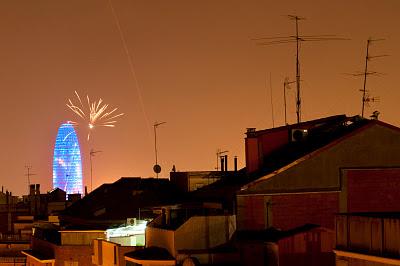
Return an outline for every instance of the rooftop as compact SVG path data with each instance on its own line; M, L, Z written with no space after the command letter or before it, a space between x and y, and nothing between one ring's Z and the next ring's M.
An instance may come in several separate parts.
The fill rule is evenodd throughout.
M349 136L356 131L380 121L364 119L358 116L348 117L344 115L333 116L275 128L260 130L249 130L246 134L248 138L260 137L278 131L285 131L289 132L294 129L307 129L307 138L301 141L295 142L290 142L271 153L264 159L263 166L258 172L248 173L246 167L235 172L225 172L221 178L212 184L202 187L188 194L187 201L203 201L223 203L225 208L229 206L237 193L242 187L259 178L268 174L272 173L304 156L333 143L344 137Z
M167 179L139 178L124 177L111 184L104 184L89 194L66 209L62 214L61 219L71 218L81 220L85 219L90 220L104 221L109 220L126 220L126 218L138 217L140 208L142 216L146 216L146 208L169 204L174 204L177 200L182 198L183 194Z
M279 230L273 227L263 230L256 231L252 230L242 230L236 232L236 239L240 241L257 241L276 242L281 239L312 230L320 228L320 225L310 224L305 224L305 225L298 227L285 231Z
M32 257L41 262L51 262L55 260L54 256L51 256L43 254L37 251L31 250L26 250L22 251L22 254Z
M174 257L169 253L166 249L157 247L146 247L148 248L141 249L126 253L125 256L126 257L142 261L150 260L154 261L155 260L167 261L165 260L175 261Z
M357 216L362 217L379 218L398 219L400 219L400 212L359 212L355 213L339 213L336 215L347 216Z

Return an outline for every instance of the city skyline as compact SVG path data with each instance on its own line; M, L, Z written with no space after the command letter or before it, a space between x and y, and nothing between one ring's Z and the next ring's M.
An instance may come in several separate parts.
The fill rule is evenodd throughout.
M3 87L4 127L0 134L2 148L0 178L5 188L17 195L27 194L28 186L24 165L32 165L31 183L41 183L43 191L51 188L52 148L59 123L75 118L64 104L75 92L103 99L125 113L115 129L96 129L88 142L85 130L78 128L77 133L81 142L85 182L90 188L89 155L91 149L103 151L93 158L93 187L112 182L123 176L153 176L154 154L153 123L163 121L168 123L157 131L158 157L162 170L160 177L167 177L174 164L177 170L213 170L216 166L216 149L229 150L229 166L233 166L233 157L238 155L239 167L244 167L244 134L248 126L260 129L272 127L271 84L275 126L284 125L284 117L282 87L286 76L292 81L295 77L295 46L291 44L275 46L259 46L251 39L261 37L294 35L294 24L286 15L293 14L308 18L299 24L300 34L334 34L352 40L340 42L308 43L301 46L300 57L303 85L302 121L338 114L356 115L361 113L361 100L362 78L352 77L344 74L363 71L367 38L385 38L371 47L372 55L389 54L389 57L371 60L371 70L384 73L381 77L369 77L368 86L371 96L380 97L380 101L366 108L366 116L379 109L383 121L400 126L396 106L400 93L396 91L400 41L399 19L396 11L400 6L398 1L310 1L284 1L277 3L257 1L204 1L198 3L179 1L157 2L111 1L117 21L107 0L101 1L71 1L63 3L50 1L5 1L0 4L2 41L0 45L0 81ZM288 92L288 123L295 123L294 84ZM133 65L134 76L119 33L118 22Z

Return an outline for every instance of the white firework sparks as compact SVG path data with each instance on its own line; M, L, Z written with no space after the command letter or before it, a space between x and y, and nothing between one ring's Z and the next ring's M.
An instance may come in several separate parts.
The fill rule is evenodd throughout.
M101 98L97 101L91 102L88 95L86 96L87 104L86 109L78 93L75 90L75 94L79 102L79 106L75 105L69 98L68 100L67 107L87 123L89 130L87 139L89 140L91 131L93 129L96 127L115 127L115 123L117 123L116 118L125 114L123 113L116 114L117 108L112 109L111 111L106 111L109 105L104 103ZM77 125L79 123L72 122Z

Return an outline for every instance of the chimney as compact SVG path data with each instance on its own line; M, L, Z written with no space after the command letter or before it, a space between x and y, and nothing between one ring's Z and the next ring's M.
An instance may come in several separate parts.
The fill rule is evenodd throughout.
M85 194L83 195L87 196L88 194L87 186L85 186Z
M247 128L247 129L246 133L247 137L255 137L256 135L256 128Z
M224 166L225 171L228 171L228 156L226 155L224 155L225 167Z
M2 185L2 191L0 192L4 193L4 187Z
M234 171L237 172L237 156L235 156L234 159Z
M225 165L224 160L224 156L222 156L220 157L221 163L221 172L224 172L224 167Z
M36 184L36 192L35 190L36 194L35 192L36 195L40 195L40 184Z
M35 193L35 186L36 185L32 184L28 187L30 188L29 195L34 195Z

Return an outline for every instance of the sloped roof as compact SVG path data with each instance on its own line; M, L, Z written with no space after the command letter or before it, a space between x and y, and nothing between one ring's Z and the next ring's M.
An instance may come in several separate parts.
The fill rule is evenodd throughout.
M122 220L131 217L136 217L139 209L174 203L184 195L167 179L137 178L124 177L111 184L104 184L80 200L76 202L66 209L62 214L62 218L73 218L99 220Z
M291 143L268 155L268 159L260 171L252 173L246 173L246 167L236 172L227 172L226 176L215 182L192 192L188 195L190 200L203 200L223 202L227 203L234 198L237 192L245 189L269 178L315 155L364 130L373 125L378 124L394 129L400 130L399 128L393 126L377 120L362 119L360 116L348 117L344 115L337 115L329 117L303 122L298 124L246 133L253 137L269 133L278 130L298 128L307 128L309 136L308 140L297 143Z
M248 135L257 136L276 131L279 131L284 129L288 129L297 128L295 129L304 128L309 128L315 126L334 123L341 122L344 120L349 119L346 115L336 115L334 116L326 117L313 120L305 121L300 123L294 124L285 125L283 126L266 129L258 130L254 132L247 132L246 134Z
M229 208L231 203L235 196L237 191L245 184L249 182L249 180L245 170L245 167L236 172L226 172L226 175L222 178L213 183L193 191L188 194L188 200L192 201L203 202L218 202L224 204L224 206Z
M355 212L351 213L339 213L336 215L345 216L358 216L362 217L379 218L399 219L400 219L400 212Z
M263 230L257 230L259 231L251 230L245 230L237 231L234 236L237 241L257 241L272 242L276 242L282 239L290 237L306 232L318 229L323 230L328 230L324 228L314 224L307 224L285 231L279 230L273 227Z
M48 190L48 194L51 194L56 193L60 191L64 193L67 193L65 191L57 187L53 189L49 191Z
M291 143L274 152L268 156L268 159L260 171L250 174L248 178L249 180L241 189L242 192L249 188L256 186L259 182L263 182L282 172L283 172L335 146L345 140L375 125L379 125L400 132L400 128L394 126L377 120L373 120L363 119L358 116L352 117L338 116L334 116L332 120L326 119L325 120L319 119L314 121L319 121L314 128L309 129L307 140L296 143ZM321 123L321 121L327 121L327 123ZM304 123L311 123L311 121Z
M21 251L21 253L27 256L29 256L34 259L42 263L51 263L55 261L55 257L53 255L49 255L41 253L35 250L23 250L25 251Z
M175 259L166 249L158 247L146 247L148 248L140 249L126 253L125 252L125 257L128 258L136 260L138 262L147 263L145 262L149 263L149 261L171 261L175 262Z

